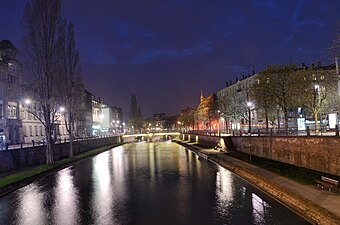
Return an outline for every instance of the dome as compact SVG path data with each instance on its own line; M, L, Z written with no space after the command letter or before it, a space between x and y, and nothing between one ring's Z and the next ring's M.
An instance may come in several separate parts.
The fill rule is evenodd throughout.
M7 40L4 40L0 41L0 48L3 48L1 49L6 48L15 48L15 47L11 41Z

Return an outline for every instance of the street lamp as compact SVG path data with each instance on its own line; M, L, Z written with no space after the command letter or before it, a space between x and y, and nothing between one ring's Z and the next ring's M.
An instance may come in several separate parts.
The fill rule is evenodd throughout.
M248 114L248 127L249 125L248 129L248 133L251 134L251 109L253 105L252 102L247 102Z
M25 99L24 102L27 106L28 105L31 103L31 100L29 99Z

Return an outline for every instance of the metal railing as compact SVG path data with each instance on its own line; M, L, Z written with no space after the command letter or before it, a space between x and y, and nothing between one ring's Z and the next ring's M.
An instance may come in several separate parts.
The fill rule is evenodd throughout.
M40 141L38 142L22 143L18 144L0 145L0 150L8 150L26 148L38 146L42 146L45 145L44 141ZM75 142L79 141L88 140L98 139L112 137L120 136L120 134L118 135L104 135L94 136L80 137L76 137L72 140ZM54 144L58 144L67 143L71 140L68 138L59 139L61 138L54 140Z
M184 133L196 135L219 136L339 136L339 129L337 125L335 129L329 129L329 127L325 125L314 127L316 126L306 126L306 130L299 130L298 127L288 127L288 129L282 128L273 127L267 129L262 127L260 128L252 128L251 133L249 133L247 129L231 130L228 132L224 131L212 130L191 130Z

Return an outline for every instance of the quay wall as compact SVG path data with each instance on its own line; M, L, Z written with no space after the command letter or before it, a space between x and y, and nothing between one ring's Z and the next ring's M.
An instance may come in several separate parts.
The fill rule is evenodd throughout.
M227 137L223 137L224 142L226 145L226 150L235 150L260 157L293 165L318 171L335 175L340 176L340 137L320 136L229 136ZM221 137L205 135L185 134L181 134L180 138L185 141L196 142L211 147L213 147L220 142Z
M26 168L34 166L42 165L46 163L46 156L45 152L46 150L46 146L41 145L37 146L24 148L4 150L0 151L0 173L9 172ZM112 144L119 143L121 139L118 135L114 137L110 137L94 139L80 140L74 142L74 154L77 155L83 153L92 149L110 145ZM53 145L54 157L55 161L69 157L69 143L67 142L65 143L55 144Z

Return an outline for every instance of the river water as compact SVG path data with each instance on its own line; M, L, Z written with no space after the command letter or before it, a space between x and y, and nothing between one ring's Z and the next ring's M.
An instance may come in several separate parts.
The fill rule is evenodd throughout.
M52 224L68 225L75 224L143 224L147 225L184 224L206 225L213 224L271 224L308 224L307 222L236 175L221 167L198 157L193 153L176 144L170 142L148 143L144 142L124 145L105 152L57 172L1 198L0 203L0 224L12 224L29 225Z

